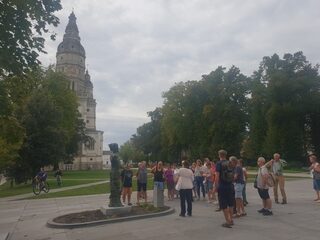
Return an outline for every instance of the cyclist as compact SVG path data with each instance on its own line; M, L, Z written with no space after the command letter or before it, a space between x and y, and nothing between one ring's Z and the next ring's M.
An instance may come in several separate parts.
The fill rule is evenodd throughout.
M41 188L43 187L45 182L47 178L47 173L45 172L43 167L41 167L40 170L35 177L35 179L39 184L41 187Z

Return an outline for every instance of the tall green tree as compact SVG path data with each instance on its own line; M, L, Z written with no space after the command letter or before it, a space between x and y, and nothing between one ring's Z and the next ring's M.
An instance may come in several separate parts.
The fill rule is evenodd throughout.
M24 74L33 68L38 66L40 62L38 58L40 52L45 53L44 48L45 39L42 35L49 32L48 26L52 25L56 27L59 23L59 19L53 14L62 8L60 0L1 0L0 3L0 78L9 75L17 75ZM55 34L51 33L51 38L55 39Z

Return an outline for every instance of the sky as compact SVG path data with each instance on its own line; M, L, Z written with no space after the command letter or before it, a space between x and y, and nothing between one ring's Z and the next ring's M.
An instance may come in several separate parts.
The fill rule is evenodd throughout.
M147 113L162 105L163 101L162 94L179 81L200 80L203 74L208 74L219 66L230 67L235 64L245 74L249 76L258 68L263 56L270 56L276 53L282 57L286 53L303 51L308 60L313 64L319 63L320 49L320 19L319 14L320 0L165 0L61 0L63 9L55 14L60 18L60 25L56 28L49 28L57 34L56 41L51 41L48 36L45 47L47 54L39 56L44 66L55 63L56 48L62 40L71 10L75 13L82 43L86 51L86 62L94 87L94 97L97 102L97 129L104 131L104 145L106 150L109 143L115 142L121 145L131 137L139 126L149 121Z

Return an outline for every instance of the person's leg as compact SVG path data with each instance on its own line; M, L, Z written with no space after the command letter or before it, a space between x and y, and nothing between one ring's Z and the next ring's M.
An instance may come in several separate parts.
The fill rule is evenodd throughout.
M273 189L274 195L274 199L276 203L279 203L278 198L278 190L279 180L278 176L275 176L274 179L275 181Z
M138 180L137 185L137 205L141 204L140 203L141 193L142 188L141 190L141 185Z
M231 212L233 211L232 208L227 207L226 209L222 209L224 216L225 219L227 224L231 225L232 223L233 225Z
M244 186L242 193L243 198L243 202L246 206L248 204L247 200L246 191L246 183L245 181Z
M186 189L186 194L187 208L187 212L188 216L192 216L192 189Z
M186 210L185 202L186 200L186 194L185 189L180 189L179 193L180 197L180 207L181 209L180 216L185 216Z
M132 187L128 188L127 192L128 204L131 204L131 200L132 188L130 188Z
M199 176L197 176L196 179L196 186L197 196L199 200L200 198L200 186L201 186L200 182L201 180Z
M126 195L126 187L123 187L122 192L122 200L125 205Z
M283 204L287 203L287 199L285 191L285 180L284 176L280 176L278 177L279 181L278 180L279 184L279 185L282 197L282 202Z
M205 193L206 195L205 189L204 182L203 184L204 179L205 178L201 177L200 186L201 184L201 189L203 197L204 199L205 197Z

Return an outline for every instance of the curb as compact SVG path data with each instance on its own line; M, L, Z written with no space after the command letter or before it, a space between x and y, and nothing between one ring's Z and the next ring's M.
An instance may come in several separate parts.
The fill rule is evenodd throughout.
M47 221L47 227L54 228L60 228L69 229L94 226L105 224L115 223L119 222L135 220L143 219L148 218L158 217L167 215L175 213L175 209L170 207L169 209L158 213L152 213L143 215L139 215L126 217L121 217L114 219L110 219L94 221L82 223L70 223L72 224L57 223L53 222L54 218Z

